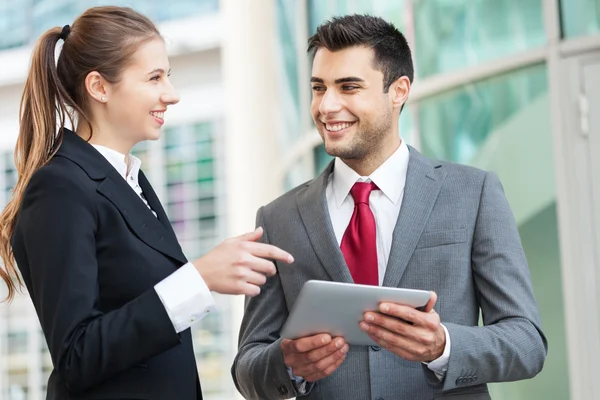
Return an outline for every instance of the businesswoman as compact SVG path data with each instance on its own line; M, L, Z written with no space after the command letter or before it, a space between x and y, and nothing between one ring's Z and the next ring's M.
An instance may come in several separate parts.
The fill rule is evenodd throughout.
M128 153L138 141L158 139L168 107L180 101L169 80L169 64L163 39L150 20L129 8L99 7L87 10L70 26L53 28L42 35L36 45L21 102L19 135L14 155L19 177L12 198L0 216L1 241L0 252L4 265L0 273L9 290L8 301L24 282L33 301L55 366L48 381L47 399L202 399L189 327L214 306L210 291L231 294L257 295L267 276L276 273L270 258L290 262L292 257L281 249L257 242L263 232L259 230L227 240L198 260L188 263L153 188L140 169L140 160ZM56 64L54 54L57 43L63 43Z

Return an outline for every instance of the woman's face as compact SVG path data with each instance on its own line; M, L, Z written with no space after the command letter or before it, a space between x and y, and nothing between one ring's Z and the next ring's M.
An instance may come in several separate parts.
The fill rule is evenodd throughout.
M161 128L164 123L165 115L168 106L179 102L179 97L175 91L169 79L169 62L165 45L161 37L141 45L134 54L131 62L124 70L119 82L110 86L106 104L106 118L113 131L123 138L132 146L143 140L155 140L159 138Z

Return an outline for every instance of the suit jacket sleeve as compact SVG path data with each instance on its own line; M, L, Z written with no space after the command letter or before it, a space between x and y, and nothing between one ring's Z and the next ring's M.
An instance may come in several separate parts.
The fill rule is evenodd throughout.
M99 224L94 202L89 192L81 188L81 183L63 173L44 168L35 174L29 184L19 214L18 224L24 228L17 237L13 237L13 248L23 253L28 261L30 280L29 290L41 323L56 371L74 393L86 390L102 381L178 344L180 340L158 296L153 288L116 310L104 313L98 309L98 270L103 267L97 263L95 234Z
M266 283L262 286L260 295L246 298L245 314L241 325L239 339L239 350L232 367L232 376L238 390L247 399L285 399L299 396L297 391L287 371L280 348L281 341L279 333L288 316L288 312L279 274L267 279ZM257 212L257 226L263 226L264 232L261 242L269 243L268 236L263 217L263 207ZM305 395L309 393L314 384L307 383Z
M499 180L495 174L487 173L483 183L472 247L472 265L474 281L479 301L484 326L478 327L463 326L444 322L452 341L452 348L445 380L441 383L427 371L429 381L433 384L442 384L444 390L490 382L512 381L533 377L541 370L547 353L547 342L540 325L540 319L532 288L530 274L515 221Z

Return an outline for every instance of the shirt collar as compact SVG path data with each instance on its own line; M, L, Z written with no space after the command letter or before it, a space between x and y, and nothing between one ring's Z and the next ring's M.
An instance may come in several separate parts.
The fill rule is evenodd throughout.
M409 149L403 140L397 150L380 166L369 176L363 177L358 174L340 159L336 158L334 162L334 167L332 175L332 186L335 198L336 206L339 208L350 192L355 182L360 181L373 181L383 193L393 204L397 205L404 190L408 166L409 154Z
M123 178L127 180L128 177L132 177L136 184L138 181L138 177L141 166L141 160L131 154L125 155L107 147L95 144L91 145L105 157L108 162L112 165Z

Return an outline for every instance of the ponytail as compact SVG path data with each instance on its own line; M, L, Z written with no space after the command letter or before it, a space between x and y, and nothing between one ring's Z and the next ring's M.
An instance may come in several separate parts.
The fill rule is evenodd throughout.
M17 271L10 241L12 236L18 211L26 188L33 174L48 162L56 152L62 140L62 128L57 135L57 127L63 127L67 116L73 126L73 120L65 105L69 97L59 79L55 62L55 48L61 36L61 29L57 27L46 32L39 40L34 49L29 72L20 104L20 122L19 133L14 153L14 157L18 178L12 197L0 215L0 256L3 262L3 269L0 265L0 276L8 287L8 294L5 300L12 301L17 289L24 285Z
M86 124L92 135L91 112L84 80L91 71L98 71L108 82L118 82L124 69L131 61L133 56L141 44L154 38L161 38L160 33L148 18L127 7L103 6L88 9L69 26L51 28L39 39L34 49L30 68L20 105L20 128L14 156L14 160L18 174L18 180L11 199L0 215L0 253L4 266L0 266L0 276L8 288L7 301L12 301L17 289L22 288L23 282L16 267L10 241L13 234L17 215L28 183L35 172L50 161L62 143L64 123L69 120L73 128L77 128L76 124ZM56 46L60 39L64 41L58 61L54 62Z

